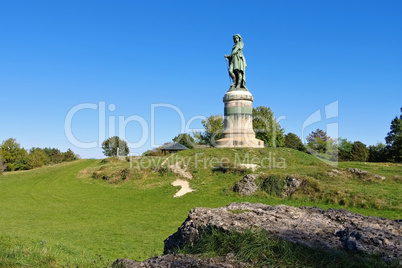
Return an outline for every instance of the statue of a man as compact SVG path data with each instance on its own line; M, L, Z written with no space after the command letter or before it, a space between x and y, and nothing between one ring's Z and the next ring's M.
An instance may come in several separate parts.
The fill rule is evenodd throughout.
M232 49L232 51L230 55L225 55L225 58L229 59L229 74L233 81L233 83L230 87L230 89L239 88L247 89L245 85L245 69L247 65L246 64L245 58L242 52L244 45L242 38L239 34L235 34L233 37L234 45Z

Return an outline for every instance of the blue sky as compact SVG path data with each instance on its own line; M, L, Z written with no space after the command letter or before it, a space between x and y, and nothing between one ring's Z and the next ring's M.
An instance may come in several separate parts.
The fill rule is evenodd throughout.
M285 130L303 136L318 128L351 141L361 141L368 145L383 142L393 118L398 115L402 102L402 1L335 0L331 1L289 0L275 1L54 1L0 1L1 40L0 45L0 141L13 137L26 149L33 147L55 147L64 151L70 148L84 158L103 157L99 142L113 134L125 137L133 146L131 153L137 154L168 141L182 131L201 127L201 117L224 113L222 97L230 86L224 55L230 53L233 44L232 36L237 33L241 34L245 45L243 50L248 66L246 70L248 88L254 96L253 106L266 106L271 108ZM321 114L321 119L309 116ZM77 147L77 141L87 145Z

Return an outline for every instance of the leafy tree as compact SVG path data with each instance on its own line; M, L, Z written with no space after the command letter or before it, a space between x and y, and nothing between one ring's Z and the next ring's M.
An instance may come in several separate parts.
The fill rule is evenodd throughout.
M25 149L20 147L20 143L19 145L14 138L10 138L6 140L5 140L0 147L0 155L6 165L6 171L11 171L25 169L25 164L27 159L27 155L28 155Z
M55 148L44 148L43 150L47 155L50 159L50 163L57 164L63 162L63 158L62 154L60 150Z
M285 147L291 148L297 150L305 152L306 150L306 149L300 138L295 134L293 133L287 133L284 137L284 143Z
M335 140L329 137L326 132L320 129L315 130L317 131L313 131L306 137L308 149L318 153L324 154L329 150L330 150L333 145L335 142Z
M66 152L62 153L63 162L68 162L72 161L80 159L79 158L79 156L74 153L71 149L68 149Z
M389 155L389 160L395 162L402 162L402 107L401 110L401 114L399 118L397 117L394 118L391 123L390 130L387 135L385 139L387 148Z
M369 151L366 145L363 143L359 141L355 141L353 144L353 145L352 149L350 153L351 159L353 161L357 161L364 162L368 160L369 155Z
M339 138L338 141L338 159L341 161L351 161L351 152L353 147L353 143L352 142L347 140L348 139Z
M109 157L114 156L127 156L129 153L129 149L126 141L120 139L117 135L106 140L102 143L102 147L104 155Z
M29 161L30 157L30 155L36 153L36 157L38 160L40 156L41 160L42 158L43 164L40 166L50 164L51 162L51 160L48 154L47 154L45 149L37 148L38 147L34 147L30 149L28 157L28 161ZM28 164L28 162L26 163Z
M256 134L256 138L264 141L266 147L281 147L285 146L284 131L276 120L273 113L270 108L264 106L260 106L253 109L253 128Z
M369 156L368 161L371 162L386 162L387 160L387 154L386 145L380 142L375 145L370 145L368 149L369 151Z
M36 168L50 163L50 159L46 153L45 152L45 151L39 148L32 148L28 156L27 163L27 168L30 169Z
M194 148L195 141L193 137L189 134L188 133L184 133L180 134L171 140L182 145L190 149Z
M214 146L215 142L220 139L221 139L223 130L224 128L223 117L220 115L213 115L202 121L203 128L204 126L205 131L201 133L194 133L194 135L197 141L202 144L206 144L212 146Z

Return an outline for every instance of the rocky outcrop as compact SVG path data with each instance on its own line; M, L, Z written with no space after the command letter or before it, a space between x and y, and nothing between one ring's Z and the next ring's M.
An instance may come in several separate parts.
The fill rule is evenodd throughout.
M275 177L277 176L270 176L262 182L262 190L264 190L271 194L269 189L271 184L281 184L277 190L275 186L274 188L280 193L275 193L279 196L284 197L291 196L302 184L303 180L295 177L296 176L287 176L286 179ZM257 179L261 179L260 175L251 174L243 177L242 180L236 183L233 188L233 191L245 196L251 196L260 189L257 183ZM273 182L273 180L278 180L279 178L280 182Z
M234 191L243 195L249 196L254 194L258 189L258 187L255 181L256 179L256 175L246 175L242 180L236 183L233 189Z
M293 176L288 176L286 179L286 185L284 186L284 190L282 196L285 197L290 196L300 187L302 183L302 179L297 178Z
M352 251L358 250L370 253L378 253L383 255L385 260L402 260L402 223L388 219L375 217L365 216L342 209L330 209L326 210L316 207L292 207L283 205L273 206L255 203L232 203L225 207L213 209L205 208L195 208L191 210L187 218L174 234L168 237L165 241L164 253L168 254L188 243L197 242L202 232L212 228L225 231L243 231L252 228L263 229L274 235L282 238L291 242L303 244L307 246L321 246L328 249Z
M346 168L348 169L342 171L340 170L334 169L326 173L329 177L344 176L355 176L361 179L367 179L384 180L387 178L386 177L376 174L371 173L367 171L355 168Z
M203 267L220 268L240 268L245 266L233 260L234 256L230 256L206 259L203 259L196 255L172 254L168 254L170 255L165 255L148 259L142 262L135 261L126 259L118 259L113 263L112 267L117 268L159 268L161 267L172 268Z
M379 174L373 174L367 171L355 168L347 168L346 171L353 175L355 175L360 178L364 178L373 177L375 179L381 180L385 180L386 178L386 177L378 175Z

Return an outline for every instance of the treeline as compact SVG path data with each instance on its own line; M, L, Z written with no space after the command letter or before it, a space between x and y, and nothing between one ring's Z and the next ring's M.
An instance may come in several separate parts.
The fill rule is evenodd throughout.
M23 148L17 143L15 139L10 138L2 142L0 146L0 173L6 171L28 170L46 165L55 164L72 161L79 159L79 156L74 153L70 148L66 152L62 152L58 149L54 148L38 148L36 147L32 148L28 151Z
M295 133L288 133L286 135L284 130L276 120L273 113L269 107L261 106L253 109L253 128L256 134L256 138L264 141L266 147L286 147L312 154L330 161L391 162L402 162L402 107L400 117L395 117L391 122L390 131L385 138L386 144L380 143L368 146L359 141L352 142L342 138L334 139L328 136L326 132L320 129L311 132L306 138L307 143L305 145L302 141ZM180 134L173 139L173 141L182 144L190 149L199 145L210 146L214 146L216 141L221 138L224 127L223 116L219 115L212 115L201 122L205 131L191 134L186 133ZM160 147L146 152L145 151L144 155L154 156L161 155Z

